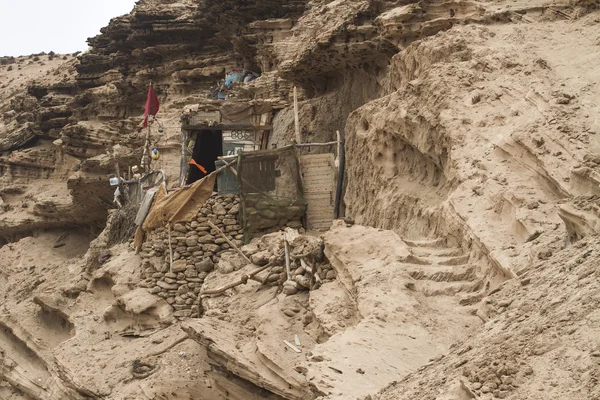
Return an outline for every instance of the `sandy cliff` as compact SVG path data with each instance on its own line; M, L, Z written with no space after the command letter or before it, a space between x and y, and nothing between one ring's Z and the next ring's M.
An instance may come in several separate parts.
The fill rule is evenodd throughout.
M42 55L0 59L0 384L1 399L313 399L588 399L597 397L598 324L598 272L600 112L599 108L600 12L594 0L476 1L232 1L169 1L140 0L130 14L113 19L100 35L90 39L91 51L76 55ZM299 260L293 275L301 290L283 291L282 246L278 236L266 236L242 249L254 264L277 263L269 273L226 292L197 301L199 292L228 284L255 268L235 256L214 258L215 264L172 276L148 263L164 245L160 236L138 255L128 243L115 243L114 234L120 227L108 181L117 160L125 166L140 160L144 138L139 129L147 85L151 81L160 98L162 132L156 140L171 187L178 184L181 114L200 105L212 108L216 101L207 98L212 88L234 66L258 72L261 78L230 93L239 101L268 100L274 107L272 147L289 144L295 134L291 90L297 85L300 95L300 120L303 141L329 141L341 130L346 139L345 216L329 230L309 237L322 247L310 276L320 282L307 284L308 269ZM194 318L183 318L172 309L176 297L158 296L179 280L187 289L171 288L194 312ZM181 228L180 246L193 235L193 248L212 209ZM294 343L297 335L301 354L282 342ZM159 280L166 289L153 292Z

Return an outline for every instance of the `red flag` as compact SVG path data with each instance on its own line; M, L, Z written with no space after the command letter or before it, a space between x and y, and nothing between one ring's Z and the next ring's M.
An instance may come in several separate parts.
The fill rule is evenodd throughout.
M158 98L155 92L151 85L148 91L147 102L146 100L143 126L145 129L148 125L148 120L150 115L155 116L158 112L160 107L160 103Z

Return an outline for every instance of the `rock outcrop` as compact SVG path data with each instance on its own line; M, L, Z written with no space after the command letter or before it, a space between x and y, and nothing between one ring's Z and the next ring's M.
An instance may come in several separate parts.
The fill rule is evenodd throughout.
M140 0L130 14L113 19L80 55L43 54L0 60L0 397L33 399L218 398L313 399L382 398L429 399L506 398L594 398L598 331L595 241L599 230L598 86L597 0L486 1L272 0L172 1ZM146 92L150 81L161 99L161 109L150 136L162 155L155 165L166 171L168 188L178 185L181 156L181 116L193 110L215 110L222 104L213 91L232 67L254 71L260 77L226 91L229 100L268 103L273 112L268 148L288 146L294 139L293 87L297 87L302 141L334 141L338 130L345 135L346 162L343 205L345 217L322 237L307 235L293 241L288 272L281 232L270 233L243 247L238 198L213 196L192 221L178 221L170 241L166 230L150 231L138 255L127 241L130 226L116 243L109 236L120 227L108 178L141 160L145 132L140 129ZM291 214L267 212L257 201L249 205L261 229L299 228L305 204L286 204ZM302 250L320 248L323 242L327 258L305 258ZM232 251L230 242L242 248L243 255Z

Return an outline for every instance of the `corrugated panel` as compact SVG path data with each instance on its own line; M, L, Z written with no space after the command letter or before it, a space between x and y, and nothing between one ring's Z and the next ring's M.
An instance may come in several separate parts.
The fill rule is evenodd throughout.
M300 156L300 162L304 191L304 197L308 203L307 218L307 229L325 230L330 228L333 220L335 197L335 178L334 155L330 153L326 154Z

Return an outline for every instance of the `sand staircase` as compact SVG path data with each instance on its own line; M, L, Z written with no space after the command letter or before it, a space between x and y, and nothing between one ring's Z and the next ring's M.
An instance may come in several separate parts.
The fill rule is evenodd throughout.
M427 296L451 296L458 295L459 301L462 305L469 305L479 300L481 296L479 293L484 285L479 266L469 263L469 256L464 254L463 250L457 247L448 247L443 239L417 241L411 240L403 240L410 247L411 255L406 261L406 270L409 276L416 280L415 285L416 290Z

